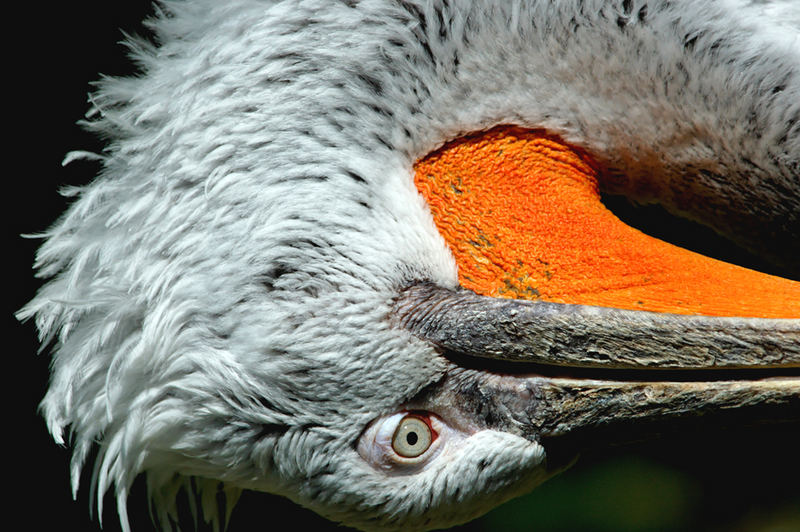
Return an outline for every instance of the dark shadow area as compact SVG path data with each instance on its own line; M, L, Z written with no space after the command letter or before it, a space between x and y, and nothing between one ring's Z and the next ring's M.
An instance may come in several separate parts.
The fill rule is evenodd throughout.
M792 271L773 264L743 249L705 225L672 215L659 205L635 205L622 196L602 195L602 203L626 224L639 230L648 235L708 257L766 273L795 280L800 280L800 271Z

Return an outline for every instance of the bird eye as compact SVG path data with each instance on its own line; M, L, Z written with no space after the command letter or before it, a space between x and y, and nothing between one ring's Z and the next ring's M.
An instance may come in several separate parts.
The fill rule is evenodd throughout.
M359 439L357 449L361 457L375 468L391 474L412 474L428 467L439 457L458 447L469 434L448 424L448 422L434 413L423 410L402 410L392 414L375 419L366 429Z
M401 420L396 429L392 439L392 449L399 455L406 458L414 458L418 457L427 451L433 440L434 435L432 430L428 423L419 417L412 415L408 415Z

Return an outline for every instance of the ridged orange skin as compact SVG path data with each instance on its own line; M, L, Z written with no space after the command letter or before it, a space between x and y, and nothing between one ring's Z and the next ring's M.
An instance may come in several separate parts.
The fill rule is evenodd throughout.
M415 184L428 203L439 231L448 244L457 262L460 285L477 293L497 297L531 299L649 311L699 315L780 318L800 318L800 283L718 261L661 241L624 224L600 202L597 167L585 154L542 132L504 127L455 140L417 162L415 166Z

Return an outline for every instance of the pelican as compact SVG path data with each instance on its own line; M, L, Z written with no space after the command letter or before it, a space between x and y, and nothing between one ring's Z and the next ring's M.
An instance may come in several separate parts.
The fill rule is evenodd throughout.
M333 521L368 530L442 528L471 520L566 469L580 449L674 427L700 416L796 422L800 397L800 283L710 259L653 239L623 224L600 202L601 191L697 220L796 275L800 253L800 8L794 1L658 1L312 1L163 1L151 24L156 41L129 40L140 76L104 80L93 96L87 127L110 140L102 154L71 152L66 160L100 157L103 170L44 236L35 267L48 282L17 316L34 320L53 357L50 387L40 406L56 443L71 443L73 490L87 467L100 515L105 493L114 492L122 528L131 530L125 503L135 478L144 474L157 521L169 528L180 490L196 491L203 502L253 489L285 496ZM227 515L211 502L202 506L203 518L223 524Z

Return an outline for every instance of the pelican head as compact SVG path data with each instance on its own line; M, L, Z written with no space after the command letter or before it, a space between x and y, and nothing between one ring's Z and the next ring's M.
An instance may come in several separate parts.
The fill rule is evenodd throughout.
M56 442L71 442L73 488L88 465L98 506L111 489L126 530L126 498L135 478L144 473L159 521L169 524L181 488L199 490L203 499L215 500L220 486L232 501L243 488L281 494L337 522L366 529L431 529L465 522L532 488L569 465L580 448L668 427L699 415L796 420L800 399L800 284L690 254L626 228L599 203L600 190L696 219L796 274L800 247L800 10L796 1L439 1L164 1L151 24L157 44L133 39L130 45L142 74L100 82L86 126L109 138L100 173L49 231L37 257L38 273L49 280L19 316L35 319L44 345L52 345L52 380L41 409ZM224 520L209 503L205 518Z

